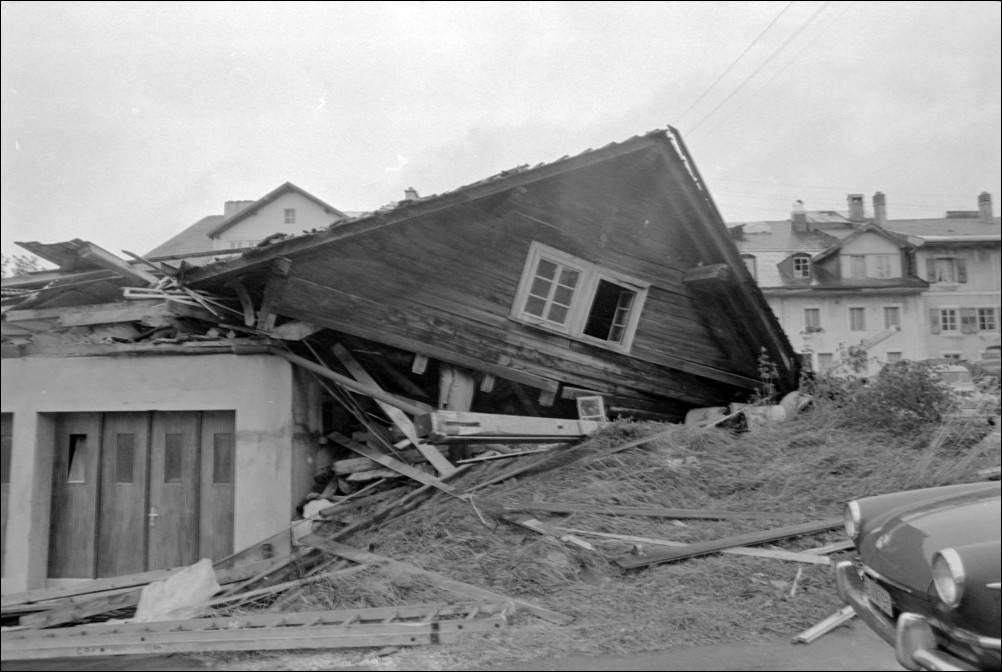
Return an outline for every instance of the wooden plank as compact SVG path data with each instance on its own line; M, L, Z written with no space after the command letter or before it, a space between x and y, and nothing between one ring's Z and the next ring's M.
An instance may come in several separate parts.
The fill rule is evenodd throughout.
M98 246L86 241L78 241L82 244L76 253L80 258L85 259L101 267L111 271L134 282L146 285L154 285L158 282L159 278L141 269L134 267L124 260Z
M544 620L561 625L569 624L574 618L532 604L523 600L512 598L478 587L467 584L421 568L412 564L360 550L344 544L314 535L309 535L300 541L321 550L363 564L382 565L398 573L421 577L433 585L471 598L512 603L517 608L523 609Z
M717 540L692 544L683 548L668 550L642 557L626 556L615 559L616 564L625 569L630 569L655 565L717 552L730 548L766 543L777 540L839 528L845 523L841 517L788 526L769 530L753 532Z
M504 616L492 616L481 619L416 623L411 622L336 626L281 626L269 628L254 627L245 629L228 627L196 632L152 632L140 635L121 634L89 635L78 637L61 636L44 639L18 639L8 635L1 640L4 660L46 659L72 656L145 655L200 651L242 651L315 649L454 644L466 633L493 631L505 626Z
M62 327L81 326L100 324L139 321L149 316L166 314L164 301L146 300L115 303L94 304L52 308L16 310L11 310L3 314L7 321L14 323L25 320L48 319L57 319L57 324Z
M438 489L456 498L462 499L465 497L442 481L426 473L368 447L334 431L327 436L335 442L396 472L421 483Z
M256 321L255 317L255 313L252 300L248 291L242 282L235 279L227 283L236 293L240 301L244 320L244 326L249 327L253 327Z
M503 438L507 436L531 436L570 439L578 439L590 435L606 424L602 422L572 419L560 419L479 413L456 411L435 411L416 417L415 422L419 435L434 441L449 438Z
M188 303L171 298L166 301L167 310L172 314L177 316L190 318L212 323L218 323L220 319L218 315L199 306L195 306Z
M6 609L14 606L55 600L66 599L83 595L139 586L169 577L185 567L165 569L93 580L65 586L53 587L5 595L0 598L0 608Z
M810 643L814 641L835 628L847 622L857 615L852 606L846 606L813 626L805 630L792 638L792 643Z
M142 592L142 587L124 592L114 591L113 595L96 594L74 597L61 602L56 606L44 612L20 617L20 625L35 628L46 628L82 620L89 617L120 609L133 608L137 605ZM222 570L215 570L216 580L221 586L246 579L261 571L270 561L262 561Z
M503 511L540 511L556 513L567 513L584 512L602 515L655 517L679 519L696 519L719 520L741 518L761 518L770 519L797 518L797 514L743 511L731 511L707 509L682 509L572 504L553 502L520 502L504 504Z
M804 552L793 552L778 550L743 547L723 549L720 553L775 559L810 564L831 565L827 558ZM582 535L634 543L677 548L686 547L689 543L618 534L593 532L574 528L556 527L556 529Z
M297 320L292 320L274 328L268 333L271 337L283 340L299 341L324 329L322 327L309 322Z
M353 391L361 393L384 402L412 415L419 415L423 413L422 407L411 402L386 393L380 389L359 382L351 378L337 373L324 366L277 348L269 348L268 351L316 374L332 380Z
M377 405L437 471L444 476L456 471L451 462L434 447L424 443L418 437L414 424L408 416L401 410L384 402L376 400ZM337 342L332 348L332 352L338 360L355 379L364 384L369 385L377 389L381 389L375 379L354 359L349 350ZM416 406L420 404L413 402Z

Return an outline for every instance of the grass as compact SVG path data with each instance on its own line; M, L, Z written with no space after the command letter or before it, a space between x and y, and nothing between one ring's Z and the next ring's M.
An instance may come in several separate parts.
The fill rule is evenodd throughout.
M590 537L594 552L496 520L486 505L477 508L438 492L414 511L342 540L361 549L371 545L375 552L575 617L571 626L556 626L519 612L505 631L447 646L408 649L393 655L394 669L462 669L520 659L576 653L617 654L722 641L752 641L799 632L841 608L828 567L719 554L624 573L611 560L630 551L631 543ZM975 424L929 426L916 435L858 428L823 407L752 434L619 420L584 442L548 458L518 458L539 463L533 473L478 490L477 496L497 502L548 501L578 504L721 509L799 514L804 522L839 515L846 500L887 492L978 480L976 470L1000 463L999 443L979 442L987 428ZM456 595L428 587L422 580L374 569L315 585L291 611L428 603L458 599ZM672 521L664 519L575 513L567 516L535 516L555 526L687 542L701 541L789 524L789 520ZM369 649L283 656L267 653L214 658L213 665L226 669L303 669L315 665L353 665L372 658ZM511 470L512 459L480 465L455 483L460 490ZM779 541L779 549L802 550L845 538L839 531ZM602 454L610 448L660 431L665 434L641 446L612 455Z

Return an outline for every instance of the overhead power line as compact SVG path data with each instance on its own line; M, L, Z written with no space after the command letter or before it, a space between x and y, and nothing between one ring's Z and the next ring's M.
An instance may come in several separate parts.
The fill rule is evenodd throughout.
M745 56L762 38L782 16L794 4L794 0L790 0L786 6L778 13L768 25L741 53L692 104L689 105L681 114L677 116L673 125L677 125L681 119L708 95L708 94Z
M815 10L813 14L798 27L795 32L760 65L738 85L735 89L716 106L706 114L690 128L688 130L689 134L693 132L701 126L705 121L743 89L745 85L768 65L777 56L784 51L791 42L825 9L832 3L828 1Z

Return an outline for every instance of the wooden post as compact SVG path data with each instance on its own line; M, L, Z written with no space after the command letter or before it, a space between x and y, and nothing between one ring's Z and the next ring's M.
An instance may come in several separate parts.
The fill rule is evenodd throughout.
M455 411L471 411L472 403L477 387L473 373L466 369L442 362L439 367L439 409ZM457 444L450 446L449 457L453 460L467 459L471 456L468 444Z

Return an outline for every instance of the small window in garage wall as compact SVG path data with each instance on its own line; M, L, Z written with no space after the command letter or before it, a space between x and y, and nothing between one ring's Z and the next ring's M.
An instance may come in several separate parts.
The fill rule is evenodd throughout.
M234 479L234 435L231 433L215 433L213 436L213 483L233 483Z
M182 482L183 468L184 438L183 434L174 433L164 435L164 483L171 483Z
M135 434L120 434L116 435L116 482L121 483L132 483L134 480L136 442L135 441Z
M897 362L902 361L903 357L903 352L887 352L886 355L888 363L893 363Z
M88 436L85 434L70 434L68 438L68 444L67 448L69 453L67 463L67 483L82 483L86 482L86 474L88 443Z

